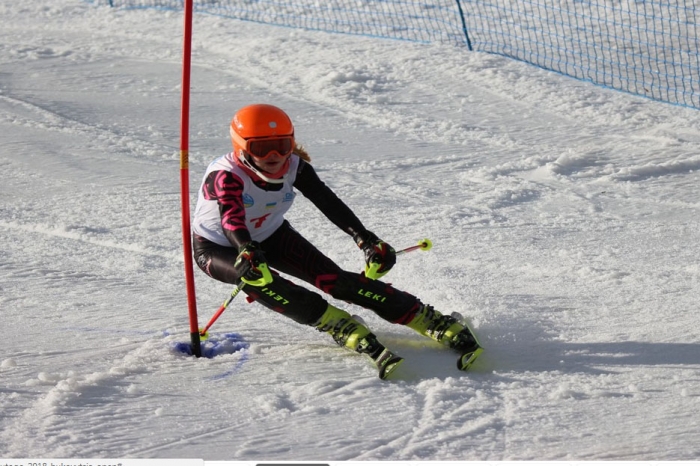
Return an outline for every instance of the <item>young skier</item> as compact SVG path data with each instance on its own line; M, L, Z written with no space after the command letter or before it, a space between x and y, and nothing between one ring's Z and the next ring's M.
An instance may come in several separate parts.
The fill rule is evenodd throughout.
M451 316L444 315L415 297L378 280L394 266L396 258L394 249L367 229L346 204L320 180L305 150L295 142L293 123L284 111L272 105L257 104L244 107L235 114L230 126L233 151L214 160L207 169L199 193L193 221L193 245L195 262L209 276L224 283L241 284L249 298L300 323L330 334L339 345L367 355L376 363L383 380L402 362L401 358L385 348L368 328L345 311L331 305L320 295L281 276L279 272L306 281L334 298L370 309L389 322L405 325L461 353L457 366L465 371L483 351L470 329ZM364 253L366 265L363 275L343 270L295 230L284 217L294 201L297 189L335 225L350 236Z

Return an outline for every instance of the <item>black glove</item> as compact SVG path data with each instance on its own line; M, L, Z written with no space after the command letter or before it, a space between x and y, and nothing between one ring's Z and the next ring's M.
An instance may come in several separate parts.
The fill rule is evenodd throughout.
M246 244L239 249L239 253L234 265L240 279L246 284L261 287L270 283L273 281L272 275L268 268L264 254L257 242L253 241Z
M391 246L380 239L373 233L369 231L356 234L353 238L360 249L362 249L365 255L365 260L366 264L364 274L371 279L377 279L389 272L396 262L396 256L395 251Z

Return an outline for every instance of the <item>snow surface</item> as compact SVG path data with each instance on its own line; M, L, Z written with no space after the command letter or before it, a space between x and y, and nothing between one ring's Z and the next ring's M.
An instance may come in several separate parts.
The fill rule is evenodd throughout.
M216 357L195 359L176 352L174 345L189 342L179 203L179 142L182 12L121 11L70 0L0 1L0 243L0 318L4 339L0 365L0 458L49 457L197 458L237 461L284 460L691 460L700 458L699 201L700 113L594 86L498 56L468 52L464 49L295 30L197 15L194 26L190 163L192 200L207 162L230 149L226 126L236 109L253 102L271 102L289 111L319 173L372 229L398 249L430 237L435 248L402 256L387 280L445 312L460 311L471 319L486 350L470 373L457 372L453 354L406 328L389 324L366 310L335 302L365 319L385 343L408 359L397 381L381 382L367 359L337 347L329 337L238 297L212 328ZM361 270L362 256L354 244L301 197L289 217L294 226L346 269ZM231 292L231 286L210 280L196 269L199 317L202 326Z

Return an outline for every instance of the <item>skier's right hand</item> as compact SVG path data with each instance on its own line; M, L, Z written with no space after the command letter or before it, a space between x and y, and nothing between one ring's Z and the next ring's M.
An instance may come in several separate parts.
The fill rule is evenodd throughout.
M366 265L364 273L366 277L375 280L380 278L390 271L396 262L396 254L394 249L388 244L380 239L373 233L368 231L354 235L354 239L359 248L364 252Z
M240 279L246 284L258 287L265 286L273 281L272 275L267 265L264 254L257 242L252 241L239 248L239 253L234 265Z

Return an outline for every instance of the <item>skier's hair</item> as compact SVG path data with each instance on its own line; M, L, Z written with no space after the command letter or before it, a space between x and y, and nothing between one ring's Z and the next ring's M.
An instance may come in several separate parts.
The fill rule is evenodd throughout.
M308 153L304 147L300 144L295 142L295 146L293 150L293 153L300 157L300 158L308 163L310 163L311 159Z

